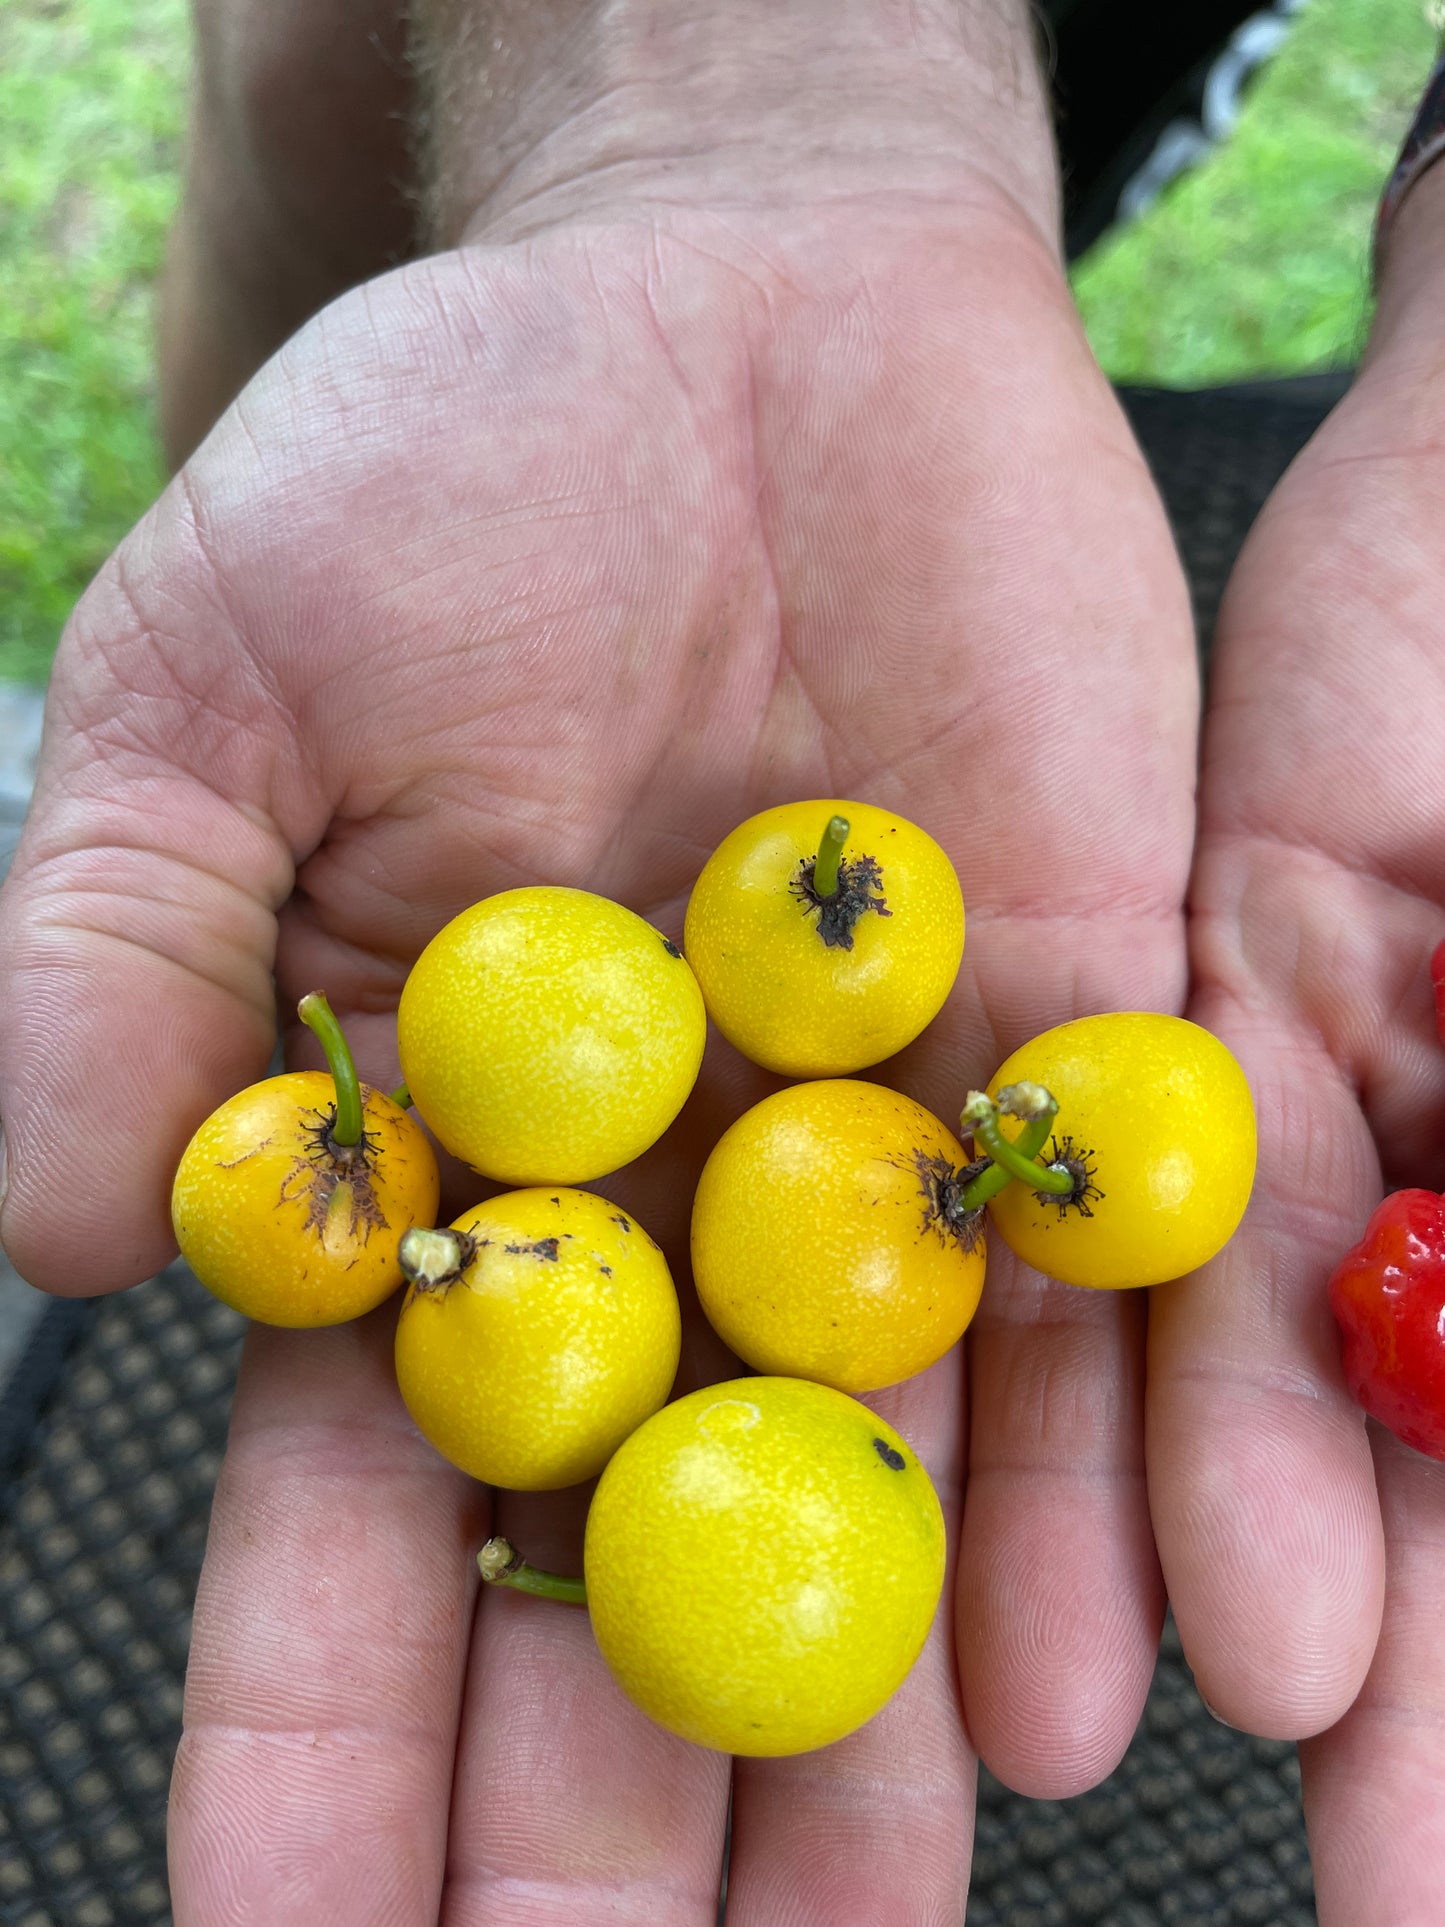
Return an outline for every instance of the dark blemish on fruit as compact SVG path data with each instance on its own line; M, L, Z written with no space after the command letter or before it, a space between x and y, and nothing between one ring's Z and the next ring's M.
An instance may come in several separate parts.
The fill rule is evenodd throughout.
M950 1241L966 1254L974 1249L982 1232L985 1207L979 1206L970 1211L962 1208L959 1201L966 1186L987 1167L989 1160L978 1160L957 1169L942 1155L929 1157L921 1148L914 1151L913 1164L919 1178L924 1204L921 1230L925 1233L933 1231L946 1246Z
M876 859L866 856L839 860L837 888L831 896L822 899L813 887L816 858L810 856L801 861L789 888L808 914L818 913L818 933L826 946L852 950L853 931L860 918L870 910L882 916L892 916L881 890L881 869Z
M874 1437L873 1442L874 1448L885 1465L896 1471L905 1469L906 1461L903 1455L893 1448L881 1437Z
M675 943L664 935L661 939L664 948L670 957L681 960L682 951Z
M611 1217L610 1221L618 1225L625 1234L630 1234L633 1228L630 1222L625 1216L619 1214Z
M599 1272L605 1277L610 1279L614 1275L611 1267L604 1263L599 1263Z
M528 1255L554 1262L559 1259L559 1239L554 1236L534 1241L509 1244L502 1248L509 1255Z
M560 1208L560 1196L553 1195L549 1200Z
M1091 1218L1094 1214L1090 1204L1103 1200L1105 1194L1093 1182L1097 1167L1089 1161L1094 1155L1091 1148L1075 1146L1072 1137L1067 1136L1062 1139L1052 1138L1047 1163L1066 1169L1073 1180L1073 1189L1069 1193L1057 1194L1042 1192L1034 1193L1039 1202L1056 1208L1061 1222L1070 1210L1077 1210L1081 1216Z

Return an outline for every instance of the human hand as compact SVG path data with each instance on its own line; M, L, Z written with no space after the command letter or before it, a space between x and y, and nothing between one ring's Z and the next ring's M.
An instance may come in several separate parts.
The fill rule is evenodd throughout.
M1365 1421L1346 1391L1326 1283L1386 1187L1445 1184L1445 1059L1435 1033L1429 966L1445 902L1445 669L1437 639L1445 582L1438 535L1445 494L1438 319L1445 282L1445 176L1436 169L1399 216L1367 361L1354 387L1281 482L1244 550L1221 610L1205 739L1198 860L1191 892L1195 1015L1229 1042L1250 1075L1261 1119L1256 1197L1235 1241L1202 1275L1155 1294L1150 1320L1148 1420L1150 1490L1159 1552L1185 1651L1204 1697L1227 1721L1259 1734L1305 1740L1300 1757L1322 1927L1409 1927L1438 1917L1445 1850L1445 1681L1437 1626L1445 1559L1445 1471Z
M585 113L488 191L473 222L459 163L453 247L336 303L252 384L86 598L62 650L35 810L0 909L0 1099L12 1169L0 1230L21 1268L51 1289L100 1289L147 1275L168 1257L167 1182L194 1122L266 1061L273 999L324 986L374 1081L392 1075L394 1001L421 943L463 903L520 881L574 882L619 897L678 935L688 884L718 836L757 806L802 794L856 794L900 808L941 839L961 869L971 928L961 984L939 1024L887 1072L946 1118L1025 1036L1078 1011L1179 1004L1186 980L1181 908L1193 828L1195 677L1186 597L1150 479L1084 345L1055 253L1043 112L1026 68L1008 92L960 71L950 42L873 44L855 69L830 8L827 60L757 69L748 142L707 140L713 96L690 94L689 152L677 157L674 90L632 89L626 130ZM249 1338L198 1608L172 1819L178 1921L385 1921L713 1917L729 1765L650 1728L610 1685L580 1618L511 1596L475 1601L471 1559L491 1503L418 1441L394 1395L387 1310L355 1328ZM910 1918L956 1919L967 1879L974 1744L1006 1780L1038 1794L1077 1791L1111 1769L1132 1734L1152 1669L1163 1602L1141 1482L1143 1305L1041 1284L996 1249L965 1372L958 1354L877 1402L931 1465L959 1540L956 1650L946 1618L899 1699L863 1733L820 1756L736 1768L730 1919L870 1918L906 1894ZM677 1132L612 1186L681 1263L691 1182L711 1141L764 1083L719 1045ZM496 1523L542 1564L575 1564L583 1496L497 1499ZM694 1380L725 1365L696 1330L683 1369Z

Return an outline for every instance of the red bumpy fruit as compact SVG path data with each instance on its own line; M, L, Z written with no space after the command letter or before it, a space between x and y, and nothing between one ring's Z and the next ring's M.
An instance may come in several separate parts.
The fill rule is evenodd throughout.
M1361 1406L1407 1444L1434 1458L1445 1460L1445 1196L1421 1189L1406 1189L1388 1195L1372 1215L1361 1240L1341 1261L1330 1280L1330 1305L1344 1335L1344 1364L1350 1391Z
M1442 1044L1445 1044L1445 941L1441 941L1431 956L1430 970L1434 994L1437 1028Z

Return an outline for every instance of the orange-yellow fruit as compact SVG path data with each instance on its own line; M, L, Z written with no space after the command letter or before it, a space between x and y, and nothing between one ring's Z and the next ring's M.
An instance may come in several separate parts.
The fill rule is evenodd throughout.
M698 1184L692 1220L692 1262L698 1297L710 1322L736 1354L760 1371L793 1375L854 1392L887 1386L927 1368L956 1342L975 1313L983 1283L985 1259L979 1220L962 1224L949 1216L949 1185L968 1159L959 1141L924 1107L894 1090L859 1080L829 1080L791 1086L765 1099L739 1118L714 1147Z
M1251 1094L1239 1063L1217 1036L1180 1017L1146 1011L1089 1016L1059 1026L1026 1043L999 1068L988 1093L1017 1082L1041 1083L1059 1103L1052 1145L1041 1156L1075 1155L1089 1181L1078 1202L1062 1205L1014 1181L989 1202L992 1224L1012 1250L1034 1268L1064 1283L1108 1289L1157 1284L1183 1276L1211 1258L1232 1236L1248 1204L1256 1163L1256 1124ZM1024 1127L1005 1117L1000 1128L1012 1138Z
M447 1459L481 1481L518 1490L558 1489L596 1475L622 1440L666 1400L679 1359L680 1321L677 1297L662 1252L629 1212L592 1193L560 1187L540 1187L504 1194L465 1212L451 1228L471 1240L475 1252L457 1276L430 1288L410 1286L397 1324L395 1358L399 1389L420 1431Z
M409 1227L434 1223L439 1189L435 1154L417 1122L382 1093L363 1085L363 1142L351 1151L331 1147L326 1130L334 1116L335 1088L329 1073L306 1071L278 1075L247 1088L218 1108L196 1131L181 1160L172 1191L172 1221L180 1251L202 1283L219 1299L259 1322L286 1327L326 1326L353 1319L380 1304L403 1282L396 1247Z
M766 1068L795 1077L840 1076L879 1062L911 1042L940 1010L956 979L964 943L964 911L959 882L947 855L928 834L901 816L864 803L814 799L766 810L733 829L707 861L691 894L683 944L715 1024L742 1053ZM840 865L843 893L824 906L811 893L812 863L831 817L844 816L851 826Z

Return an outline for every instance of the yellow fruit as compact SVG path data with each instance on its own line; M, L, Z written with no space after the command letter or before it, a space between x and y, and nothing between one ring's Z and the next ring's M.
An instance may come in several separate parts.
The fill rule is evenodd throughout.
M402 1396L420 1431L446 1458L479 1480L518 1490L548 1490L575 1484L598 1473L619 1444L668 1397L679 1361L680 1322L677 1298L662 1252L634 1218L609 1200L578 1190L542 1187L505 1194L465 1212L452 1227L475 1247L458 1275L408 1289L396 1330L395 1365Z
M403 1283L397 1253L399 1239L412 1224L432 1224L438 1204L438 1173L431 1145L415 1120L381 1093L362 1085L364 1140L351 1152L331 1146L326 1131L334 1116L335 1084L327 1073L308 1071L275 1076L238 1093L201 1124L182 1157L172 1191L172 1222L183 1257L211 1293L253 1319L276 1326L311 1327L342 1323L376 1307Z
M705 1012L696 981L675 945L629 909L581 890L534 886L493 895L454 918L427 946L406 981L398 1010L398 1045L403 1076L419 1113L446 1149L485 1176L511 1184L581 1182L611 1171L638 1157L669 1127L697 1079L705 1035Z
M921 1105L891 1089L853 1079L791 1085L748 1110L718 1141L701 1175L692 1217L692 1263L699 1299L710 1322L736 1354L760 1371L800 1376L855 1393L890 1385L928 1367L957 1341L977 1308L984 1277L984 1248L978 1225L950 1222L948 1187L969 1159L959 1141Z
M945 852L917 826L895 814L861 803L816 799L766 810L733 830L707 861L691 894L684 943L712 1018L726 1037L750 1059L774 1071L797 1077L840 1076L879 1062L913 1040L942 1007L957 976L964 940L964 911L958 879ZM850 823L840 870L843 889L826 905L811 894L812 867L824 829L834 815Z
M928 1476L905 1441L864 1406L829 1388L792 1379L760 1377L709 1387L666 1407L631 1436L609 1463L589 1509L584 1559L588 1604L599 1649L619 1684L648 1716L681 1737L718 1750L757 1757L794 1754L829 1744L864 1724L885 1704L909 1672L931 1625L944 1577L945 1537L941 1509Z
M1045 1086L1058 1103L1053 1150L1046 1146L1040 1158L1075 1157L1087 1185L1077 1202L1044 1201L1021 1181L1010 1184L988 1203L993 1223L1010 1248L1034 1268L1064 1283L1105 1288L1151 1285L1182 1276L1210 1259L1231 1237L1247 1206L1256 1164L1256 1125L1250 1092L1237 1060L1213 1034L1180 1017L1135 1011L1088 1017L1054 1028L1017 1050L996 1073L988 1093L1025 1080ZM1023 1126L1004 1118L1003 1129L1012 1139Z

